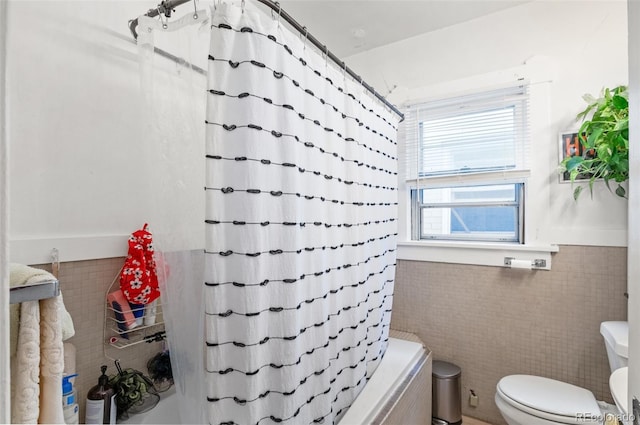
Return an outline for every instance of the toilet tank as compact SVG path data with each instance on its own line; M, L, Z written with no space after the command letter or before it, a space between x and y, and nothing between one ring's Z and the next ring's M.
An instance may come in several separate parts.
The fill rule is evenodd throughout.
M612 372L619 368L628 366L628 337L629 333L628 322L624 321L609 321L601 323L600 332L605 341L605 345L610 366Z

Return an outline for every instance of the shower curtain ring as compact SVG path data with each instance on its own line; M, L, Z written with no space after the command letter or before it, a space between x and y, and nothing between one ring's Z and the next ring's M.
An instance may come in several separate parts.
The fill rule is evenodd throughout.
M275 3L278 5L278 28L280 28L281 15L282 7L281 9L281 4L278 2Z
M306 47L308 32L308 31L306 26L302 28L305 30L305 37L303 45L303 51L307 50L306 49Z
M194 10L194 12L193 19L196 20L198 19L197 6L196 1L198 0L193 0Z
M346 75L347 67L346 62L343 61L342 66L343 64L343 84L345 84L345 89L346 87Z

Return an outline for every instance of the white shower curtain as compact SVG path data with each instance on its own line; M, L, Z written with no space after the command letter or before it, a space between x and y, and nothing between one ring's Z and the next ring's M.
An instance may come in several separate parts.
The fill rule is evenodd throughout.
M222 1L213 12L209 61L206 130L206 231L205 276L208 422L212 424L336 423L374 372L387 346L396 258L397 190L396 127L398 118L305 41L304 35L294 34L279 23L277 13L267 14L251 1L233 4Z

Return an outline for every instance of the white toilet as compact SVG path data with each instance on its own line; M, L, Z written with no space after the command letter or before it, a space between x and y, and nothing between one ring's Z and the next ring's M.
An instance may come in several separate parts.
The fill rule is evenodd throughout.
M603 411L592 393L586 389L555 380L537 376L525 375L511 375L502 378L498 383L495 399L496 404L507 423L511 425L603 424L605 415L612 412ZM619 368L627 366L628 356L628 322L602 322L600 330L604 338L610 365L612 372Z
M617 407L622 414L621 421L622 425L631 425L631 424L628 406L628 367L621 367L612 373L609 380L611 393Z

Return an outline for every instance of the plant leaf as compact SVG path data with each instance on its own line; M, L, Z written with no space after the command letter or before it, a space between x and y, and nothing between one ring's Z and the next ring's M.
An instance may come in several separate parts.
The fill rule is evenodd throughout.
M565 168L572 183L579 179L588 179L588 185L573 187L573 196L576 201L584 188L588 186L592 199L595 179L604 179L607 188L618 196L627 198L625 188L619 184L628 180L629 164L628 153L629 149L628 98L628 90L626 86L619 86L612 89L604 87L597 98L588 94L582 96L588 106L576 117L582 120L578 133L583 155L563 159L560 166ZM618 185L614 192L610 186L610 180L616 181Z
M629 128L628 118L622 120L617 122L614 127L614 131L621 131Z
M579 196L582 191L582 186L578 186L574 189L573 196L573 197L576 202Z
M580 156L573 156L567 160L565 165L567 171L571 171L575 169L577 167L583 162L584 162L584 158Z
M612 102L615 108L619 110L623 109L628 108L628 100L623 97L618 95L614 95L612 99Z
M587 139L587 143L589 147L593 147L597 144L596 143L601 137L605 129L602 127L597 127L589 134L588 135Z

